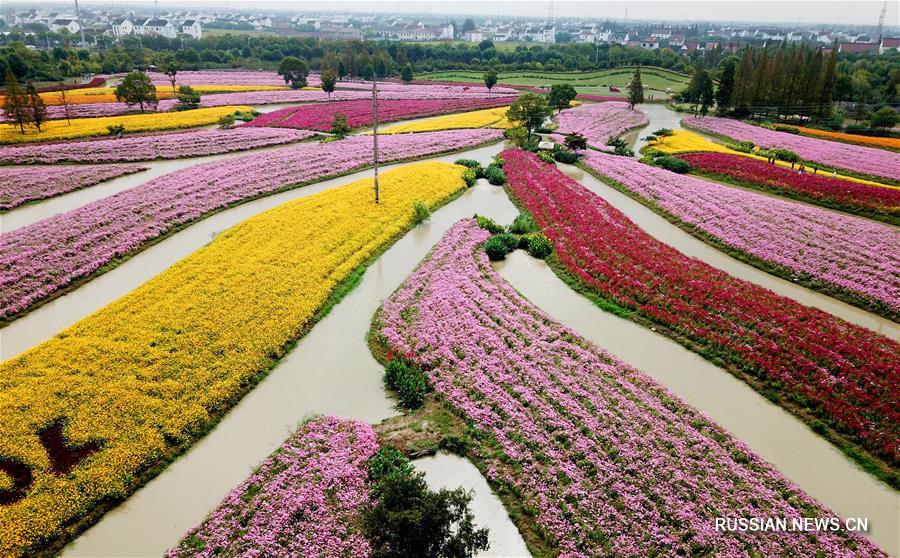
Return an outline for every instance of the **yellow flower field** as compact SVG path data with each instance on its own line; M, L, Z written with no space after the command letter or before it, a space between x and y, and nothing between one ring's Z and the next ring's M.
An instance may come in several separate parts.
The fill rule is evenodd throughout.
M682 129L676 129L673 136L668 137L661 143L657 141L649 145L651 147L668 154L675 154L695 152L716 152L749 157L765 161L765 157L733 150L728 148L724 145L714 142L694 132ZM843 175L838 173L838 177L844 180L881 187L894 187L883 183ZM784 161L775 161L777 165L790 168L791 164Z
M453 129L484 128L508 128L512 126L506 118L506 113L509 107L499 107L436 117L410 123L394 125L378 132L382 134L388 134L437 131Z
M116 102L114 87L97 87L66 91L66 102L70 104L103 103ZM204 94L256 91L281 90L288 90L286 86L225 85L195 85L191 87L199 93ZM58 92L48 92L39 94L47 105L62 105L62 95ZM157 98L162 99L175 98L171 86L157 86ZM4 99L0 94L0 106Z
M408 165L381 175L382 203L374 205L370 178L279 206L242 222L142 286L24 354L0 365L0 463L24 463L33 472L33 481L23 500L0 506L0 557L21 557L88 512L101 500L125 498L135 487L133 481L161 461L173 445L193 443L216 416L234 404L243 389L259 378L284 354L286 343L302 335L337 285L411 226L415 200L434 208L464 189L463 166L435 162ZM37 434L52 424L62 422L68 444L75 447L92 441L101 447L64 475L55 473ZM0 494L13 480L0 469Z
M35 128L27 128L24 135L20 133L19 128L8 124L0 126L0 144L72 139L108 135L107 126L121 124L125 126L126 133L135 132L167 130L196 127L214 124L223 116L239 111L243 112L253 110L248 106L225 106L205 108L187 111L151 113L108 117L71 119L71 124L64 120L54 120L45 122L40 133Z

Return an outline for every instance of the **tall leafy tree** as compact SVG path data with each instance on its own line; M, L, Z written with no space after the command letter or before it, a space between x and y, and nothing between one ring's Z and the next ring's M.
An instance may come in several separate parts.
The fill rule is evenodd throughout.
M498 78L497 71L491 69L484 73L483 79L484 83L490 94L492 88L496 85Z
M28 106L30 113L32 122L40 133L41 127L47 118L47 110L43 100L32 82L29 82L26 87L26 91L28 99Z
M548 99L549 105L559 111L570 106L571 101L575 99L577 95L577 92L571 84L565 83L567 84L552 84Z
M11 68L7 68L5 75L5 91L3 108L8 122L19 127L22 134L25 134L25 126L30 125L33 121L33 117L28 105L28 97L20 86L16 77Z
M819 116L823 118L827 118L831 116L832 105L836 86L836 49L833 48L830 53L819 90L818 105Z
M179 62L173 58L169 58L165 63L163 70L168 77L172 87L173 94L177 94L176 87L176 77L179 70L180 66Z
M156 105L158 101L156 89L149 77L145 73L138 71L127 73L123 79L122 83L116 87L114 92L117 101L124 102L129 105L139 105L142 113L145 109L145 105Z
M737 63L734 58L728 58L722 61L719 78L719 85L715 97L717 108L720 113L727 113L730 109L732 105L732 98L734 94L735 78Z
M552 109L549 105L546 98L542 95L530 93L524 93L515 101L511 105L507 112L507 119L524 127L527 133L526 141L530 142L533 131L540 127L546 118L552 115Z
M328 94L329 99L332 92L334 92L336 84L338 78L337 74L334 69L328 68L323 71L321 75L321 84L322 90Z
M402 67L401 74L401 80L405 83L409 83L413 80L414 76L412 65L408 64Z
M632 78L627 87L628 93L628 102L631 109L636 105L644 102L643 84L642 84L640 68L635 68Z
M293 89L299 89L307 85L307 78L309 73L309 69L305 62L294 56L287 56L281 60L278 69L278 74L282 76L286 84L290 84Z

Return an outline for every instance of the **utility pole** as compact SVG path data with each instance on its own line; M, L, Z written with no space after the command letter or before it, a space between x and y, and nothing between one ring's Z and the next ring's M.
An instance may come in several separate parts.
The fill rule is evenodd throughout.
M379 202L379 171L378 166L379 162L378 143L378 122L377 99L377 81L373 76L372 90L373 131L374 163L374 180L375 202L377 205Z
M84 29L80 15L80 10L78 0L75 0L76 18L79 27L81 43L81 47L85 48L86 44L85 40Z

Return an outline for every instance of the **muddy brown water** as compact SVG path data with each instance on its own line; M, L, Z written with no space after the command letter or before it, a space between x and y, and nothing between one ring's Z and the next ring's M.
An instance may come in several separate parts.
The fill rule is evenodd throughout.
M531 556L521 535L507 513L501 501L491 490L486 480L472 463L457 455L440 452L435 455L415 460L413 464L416 470L424 473L426 482L433 491L443 488L453 489L460 486L475 493L470 508L473 513L475 524L480 527L489 526L489 549L476 554L477 558L518 558Z
M477 212L501 222L510 222L517 212L501 188L490 186L483 181L457 199L434 213L429 223L414 229L398 241L367 269L360 284L300 341L270 374L234 407L215 428L184 455L63 551L65 557L158 556L177 543L186 531L200 522L220 501L291 434L303 419L315 414L331 414L375 422L397 414L381 383L382 368L373 358L365 341L372 317L384 299L394 291L454 223Z
M896 557L900 552L897 527L900 523L900 494L862 470L831 444L816 434L797 418L768 401L743 382L675 342L640 325L601 310L561 281L544 262L530 257L522 251L516 251L494 266L501 276L533 303L556 320L574 329L577 333L652 377L686 402L710 417L745 443L810 495L843 517L869 518L869 537Z
M51 337L58 332L132 290L212 240L217 234L252 216L286 202L304 197L363 178L371 177L374 172L370 169L341 177L316 183L249 202L215 214L180 231L136 255L119 266L91 280L69 293L42 306L0 329L0 361L4 361ZM486 164L502 149L502 144L499 143L470 150L421 160L452 162L461 158L475 159ZM402 166L402 164L393 164L380 167L385 171Z

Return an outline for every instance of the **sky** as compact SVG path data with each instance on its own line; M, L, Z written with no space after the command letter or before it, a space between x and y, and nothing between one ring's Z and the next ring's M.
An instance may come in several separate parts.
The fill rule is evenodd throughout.
M792 23L819 23L876 25L883 5L881 1L859 0L830 1L814 0L709 0L703 1L657 0L602 1L592 0L553 1L555 17L584 17L620 19L626 18L640 20L777 22ZM380 0L335 1L271 0L187 0L177 3L170 0L159 0L160 7L213 6L259 10L378 12L437 14L489 16L493 15L547 17L549 1L509 0L430 0L392 2ZM151 0L81 0L86 5L123 7L152 4ZM900 0L887 0L886 28L900 27ZM38 5L42 3L59 3L59 0L29 0L15 4ZM11 0L0 0L1 5Z

